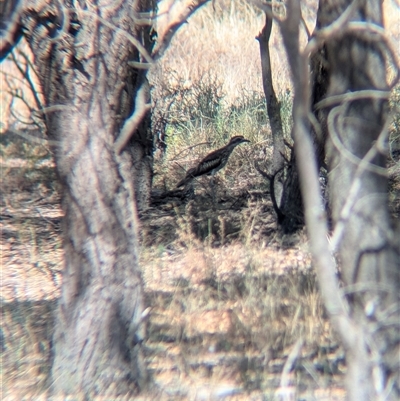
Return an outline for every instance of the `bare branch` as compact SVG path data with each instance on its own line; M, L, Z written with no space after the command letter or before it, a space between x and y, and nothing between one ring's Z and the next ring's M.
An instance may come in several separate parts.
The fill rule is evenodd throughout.
M290 373L293 369L296 362L300 354L304 342L303 338L299 338L294 345L289 355L288 356L282 371L279 389L277 391L277 395L279 395L281 400L291 400L293 399L291 386Z
M27 64L27 70L25 71L23 70L15 56L15 55L12 51L11 56L13 61L18 70L24 78L28 84L28 85L35 100L36 105L38 109L42 109L43 106L39 98L37 93L38 91L33 82L29 74L28 67L29 69L29 64ZM24 55L22 56L26 59L28 58Z
M136 69L146 70L150 69L150 68L152 64L145 63L136 61L129 61L127 64L131 67L132 67Z
M377 166L373 166L371 163L374 158L380 153L383 146L383 142L387 139L388 135L389 121L387 121L378 139L365 155L359 162L358 166L354 175L353 181L347 198L336 224L334 231L330 240L331 252L335 252L337 249L342 238L348 220L352 211L354 205L357 200L358 194L361 188L361 177L363 173L369 170L373 167L377 170ZM386 175L386 169L379 168L378 174L384 174L379 170L385 170Z
M275 195L275 179L278 174L282 171L284 167L282 167L278 170L272 175L270 175L264 171L262 170L257 161L255 161L254 164L255 169L265 178L269 181L269 186L271 199L273 207L278 219L278 223L280 224L284 221L285 216L278 204L278 202Z
M151 109L151 104L147 104L147 93L148 89L146 84L142 84L137 93L135 101L135 110L131 117L126 120L122 129L118 137L115 142L115 153L120 154L123 149L127 144L131 137L134 133L147 112Z
M382 167L371 164L370 162L364 163L363 160L356 156L347 149L342 143L339 136L338 132L344 132L343 128L337 129L335 123L343 124L343 118L340 118L344 111L344 105L334 109L328 114L328 118L327 120L330 136L334 145L349 161L358 166L362 164L364 171L370 171L385 177L387 176L387 169ZM370 151L374 148L374 157L377 150L382 152L383 148L381 143L379 140L375 145L380 145L370 149ZM381 133L387 136L387 128ZM366 156L368 155L368 160L370 160L369 151ZM374 158L372 156L371 160Z
M273 153L272 157L271 170L277 171L284 166L284 159L282 155L285 151L282 119L281 114L281 107L276 95L273 84L272 77L271 58L270 56L269 43L272 30L273 19L266 13L265 20L265 24L262 30L256 38L259 43L261 60L263 88L267 106L267 111L272 132L273 146Z
M286 14L286 10L284 2L271 1L267 1L251 0L251 2L264 12L271 20L275 20L278 22L282 21ZM300 18L301 24L304 29L309 41L311 37L311 33L302 14L300 12Z
M269 18L274 19L278 21L285 16L286 12L285 5L282 3L278 3L275 1L269 1L251 0L253 4L266 13L269 17Z
M272 179L272 175L269 175L268 173L261 169L260 165L259 165L258 161L254 161L254 166L257 171L261 176L265 178L269 181L273 180Z
M105 26L117 33L126 37L137 49L143 57L147 63L151 64L153 63L153 59L146 49L140 42L139 40L125 30L108 21L92 11L81 9L70 10L70 12L76 12L83 15L88 15L98 20Z
M293 145L289 143L285 138L284 140L284 144L291 150L295 149L294 148Z
M172 161L176 160L182 153L187 152L196 147L204 145L210 145L211 143L207 141L208 142L204 142L198 143L194 145L188 147L179 152L179 153L170 159Z
M17 114L16 112L16 108L14 108L14 100L18 99L21 101L29 108L29 106L25 98L16 93L12 93L13 97L10 103L9 110L11 116L17 121L27 126L29 126L34 122L31 120L25 121L22 116Z
M330 96L326 98L315 104L315 110L320 109L325 107L329 107L337 105L343 102L350 102L350 101L366 99L388 100L390 96L390 91L386 91L374 90L361 90L339 95Z
M305 54L309 55L316 51L326 40L343 35L345 30L345 25L350 21L351 17L357 6L359 0L353 0L353 1L340 16L339 18L338 18L328 26L318 30L314 36L309 42L304 50Z
M22 37L22 33L21 28L19 24L20 16L23 2L17 0L15 1L1 2L0 7L1 15L0 44L0 62L4 60L12 51Z
M60 142L58 141L46 139L38 138L23 131L12 129L14 128L8 128L8 131L12 132L14 134L22 137L28 141L42 145L60 146Z
M301 22L307 36L307 39L310 40L312 35L311 34L310 30L309 30L305 20L301 12Z
M313 38L309 41L303 53L310 55L316 51L324 43L344 36L351 32L362 34L366 40L378 42L379 44L384 45L384 49L389 55L390 61L388 61L394 68L396 72L395 76L389 86L391 88L396 85L400 78L400 70L398 66L395 47L391 40L387 35L384 29L380 26L370 22L350 21L354 11L358 5L358 0L354 0L338 19L333 22L332 24L317 31Z
M175 1L170 7L167 13L168 23L166 27L162 32L158 32L158 38L157 43L153 51L152 56L155 61L161 58L164 53L169 46L172 39L175 34L182 25L187 22L187 19L197 10L202 6L210 0L183 0L181 1Z
M151 57L146 51L144 52L135 44L150 66L153 62L159 59L164 53L168 47L174 35L177 31L195 11L209 0L183 0L185 1L175 2L170 7L167 13L169 21L168 25L162 32L158 32L158 40ZM145 83L138 89L135 104L135 110L133 114L125 123L118 137L115 142L115 150L119 155L138 127L142 119L151 107L147 102L147 96L148 89ZM148 65L144 64L139 68L147 70ZM99 18L105 25L109 26L110 24L101 18ZM135 67L137 67L137 62L131 62ZM136 41L136 38L129 38L133 44L132 39Z
M391 90L398 82L400 78L400 69L398 64L398 60L396 48L393 42L386 32L384 28L376 24L369 22L353 21L348 24L347 31L357 33L362 33L364 38L369 41L373 41L379 44L384 46L384 50L389 54L391 60L391 64L396 72L395 76L389 86Z
M309 117L310 109L310 94L309 81L308 58L306 54L300 55L298 36L299 35L300 7L297 0L288 0L288 18L281 23L282 34L293 76L295 77L294 113L294 124L293 133L302 193L305 209L305 217L312 254L324 303L331 318L333 324L340 334L346 349L350 349L362 340L348 315L346 303L342 295L336 275L336 266L335 261L331 253L327 236L328 232L328 226L321 199L322 199L317 165L315 158L313 144L310 135Z

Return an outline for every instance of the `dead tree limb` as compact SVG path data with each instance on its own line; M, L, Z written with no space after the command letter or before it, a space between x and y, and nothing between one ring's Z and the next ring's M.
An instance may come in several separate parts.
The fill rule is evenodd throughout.
M278 170L282 169L284 165L284 160L282 156L285 152L282 121L280 105L273 86L271 62L269 47L269 42L271 34L273 19L267 12L265 15L265 24L262 30L256 38L259 43L262 71L262 75L263 87L266 101L268 117L270 122L273 141L273 151L272 164L270 170L272 174Z
M178 30L196 10L210 0L200 0L192 1L186 0L184 1L177 1L169 2L165 17L167 17L169 21L165 29L158 33L157 42L153 49L151 56L145 57L145 63L131 61L130 65L143 70L144 74L142 81L142 86L138 89L135 104L135 109L132 115L126 120L122 129L115 142L115 150L117 154L120 154L132 136L137 130L140 123L151 108L149 91L148 85L146 77L147 71L154 62L161 58L169 46L172 39ZM142 54L146 56L148 52Z
M393 317L398 314L399 290L399 259L387 209L387 188L384 176L377 172L384 170L384 157L372 147L378 138L385 120L385 101L379 92L386 91L384 41L379 42L375 34L363 36L350 34L346 38L346 23L352 19L367 18L380 24L382 20L381 4L373 1L329 3L324 16L332 22L323 32L335 32L338 25L344 24L338 38L325 37L330 71L330 85L328 95L341 96L337 102L328 106L328 119L335 121L328 126L330 136L327 147L329 151L330 187L334 221L336 225L334 243L340 242L339 250L342 275L347 295L340 286L336 274L336 265L328 240L328 225L321 201L321 194L318 179L318 164L316 160L311 131L311 94L309 70L309 53L299 51L300 6L297 0L289 0L287 4L287 19L281 22L281 30L293 77L295 89L293 113L295 149L305 211L305 217L311 249L323 300L334 328L339 334L346 352L348 368L347 377L348 400L361 401L376 399L398 400L399 391L398 374L399 325ZM354 88L368 90L372 88L376 94L360 100ZM344 20L347 3L355 11ZM334 142L336 129L340 134L340 142ZM346 220L343 228L340 221L343 216ZM351 199L348 204L349 190Z

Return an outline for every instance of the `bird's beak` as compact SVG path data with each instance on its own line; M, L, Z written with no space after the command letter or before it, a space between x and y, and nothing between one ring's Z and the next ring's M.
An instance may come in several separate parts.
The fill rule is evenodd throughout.
M242 141L243 143L246 142L250 143L250 140L244 139Z

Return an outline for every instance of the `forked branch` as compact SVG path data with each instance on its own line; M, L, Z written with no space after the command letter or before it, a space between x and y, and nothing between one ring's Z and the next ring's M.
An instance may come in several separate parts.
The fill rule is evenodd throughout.
M155 61L161 58L169 46L173 37L178 30L188 19L194 12L210 0L185 0L179 1L173 0L167 2L167 10L165 14L163 12L161 15L168 20L166 27L157 32L158 36L157 43L152 53L153 58Z
M210 0L185 0L183 1L173 1L173 3L168 3L166 13L161 14L164 18L168 18L168 23L164 29L158 33L158 39L151 55L151 62L154 62L161 58L164 53L169 46L173 37L178 30L196 10ZM135 104L135 110L131 117L126 121L118 137L115 142L115 150L117 154L121 153L124 148L134 134L142 120L151 107L151 104L147 103L148 95L148 84L144 78L142 85L138 88ZM146 63L139 67L140 63L135 63L130 65L142 69L147 69Z

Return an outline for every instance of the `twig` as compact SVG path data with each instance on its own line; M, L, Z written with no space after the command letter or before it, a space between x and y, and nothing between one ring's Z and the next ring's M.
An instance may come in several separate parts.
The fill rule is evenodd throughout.
M143 64L141 68L148 69L152 63L160 58L168 47L174 35L182 24L200 7L209 0L197 0L193 1L185 0L181 2L175 2L168 12L170 18L170 22L164 32L159 35L157 43L152 53L151 57L145 48L135 38L119 28L114 26L102 18L94 14L102 23L111 28L122 32L138 49L148 64ZM147 104L148 88L146 84L142 84L138 90L136 95L135 106L135 110L133 114L125 123L118 137L115 142L115 151L119 155L137 128L147 112L151 109L151 104ZM137 63L133 62L135 66L137 67ZM87 12L83 10L80 12Z
M326 41L341 37L351 32L364 34L368 40L381 41L385 44L385 50L390 54L391 62L396 72L393 82L388 85L391 90L396 85L400 78L400 70L398 66L395 47L391 39L387 35L384 28L374 23L362 21L349 21L355 9L358 5L359 0L354 0L341 15L341 16L330 25L317 31L313 38L308 43L303 53L309 56L316 51ZM373 35L377 36L376 39Z
M302 338L299 338L294 345L286 361L282 371L279 390L278 388L277 392L277 396L278 394L282 400L291 400L293 399L292 395L293 391L289 388L291 387L290 373L293 369L296 362L298 358L304 342Z
M252 3L267 14L269 18L274 19L277 21L279 21L278 15L273 11L273 6L280 9L285 10L285 8L284 4L280 4L272 1L266 1L252 0ZM284 12L282 12L282 15L284 15Z
M345 28L349 21L358 4L358 0L354 0L335 21L330 24L330 25L318 30L312 39L308 43L304 51L305 55L309 56L313 53L327 40L344 34Z
M180 155L184 152L188 151L198 146L207 145L211 144L210 143L209 141L205 142L198 143L194 145L188 147L181 151L176 155L172 158L171 157L171 161L173 161L177 159L179 155Z
M268 173L262 170L258 163L258 161L254 161L254 166L257 171L265 178L270 181L272 180L272 176L268 174Z
M33 136L25 133L21 131L12 129L13 128L8 128L8 131L12 132L12 133L20 136L29 141L41 144L41 145L45 145L58 146L61 142L53 140L38 138Z
M392 65L396 71L396 73L392 83L389 84L389 88L391 89L398 83L400 76L400 70L399 66L397 62L397 49L394 44L392 40L388 37L384 28L376 24L370 22L360 21L352 21L348 23L347 32L363 33L365 37L368 41L373 41L385 44L385 50L390 54Z
M283 152L280 152L280 153L284 160L287 164L290 164L290 161Z
M38 109L42 109L43 106L37 94L37 90L34 84L29 75L28 69L25 73L23 70L15 56L14 52L12 52L11 55L13 61L18 70L28 83L29 86L31 90L31 92L35 100ZM26 59L28 58L23 54L22 56Z
M284 143L289 149L293 151L294 148L292 144L291 144L285 139L284 138Z
M343 102L348 102L356 100L369 99L377 99L388 100L390 96L390 91L374 90L361 90L339 95L335 95L325 98L319 102L314 105L315 109L317 110L325 107L329 107L337 105Z
M278 173L282 171L284 167L283 167L279 169L272 175L270 175L261 169L257 161L254 161L254 166L259 173L265 178L269 181L270 190L270 194L273 207L278 219L278 224L282 223L285 217L285 216L281 209L280 208L276 199L275 192L275 184L274 186L275 179Z

